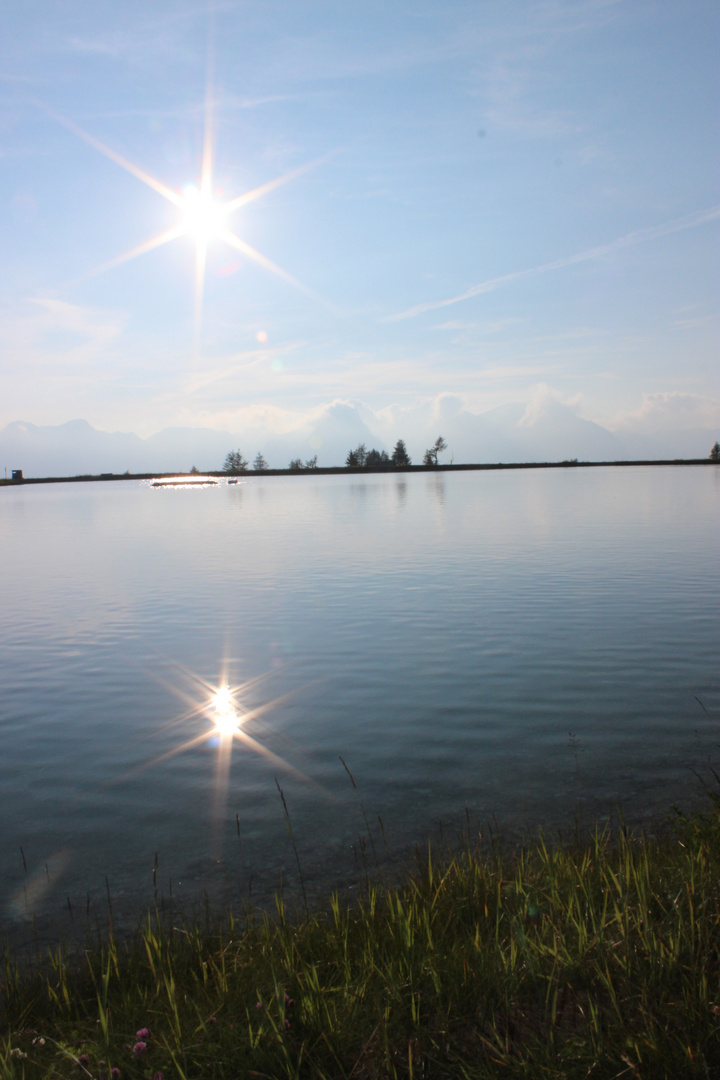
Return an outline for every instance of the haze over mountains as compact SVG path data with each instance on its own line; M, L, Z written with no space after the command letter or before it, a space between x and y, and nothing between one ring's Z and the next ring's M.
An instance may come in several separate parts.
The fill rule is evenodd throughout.
M221 469L227 450L239 448L249 461L261 450L271 467L286 468L291 458L317 458L320 466L342 466L349 449L364 442L366 446L391 451L396 439L404 438L414 463L421 463L424 450L443 434L449 449L440 459L443 463L554 461L576 458L582 461L706 457L720 429L698 421L714 419L713 412L687 408L687 402L669 401L674 395L664 395L618 422L613 431L577 415L576 409L545 390L526 403L508 404L480 414L466 410L460 398L450 394L407 408L393 407L375 412L359 402L331 402L289 430L274 432L259 424L234 432L198 427L168 427L145 439L131 432L104 432L79 419L56 426L39 426L21 421L9 423L0 433L0 466L7 470L21 468L27 477L133 472L161 472Z

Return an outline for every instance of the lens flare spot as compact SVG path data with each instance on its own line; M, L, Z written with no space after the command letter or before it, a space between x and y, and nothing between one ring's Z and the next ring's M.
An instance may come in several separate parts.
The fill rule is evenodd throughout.
M261 330L256 334L256 340L262 344L267 342L268 338L268 334L265 331Z

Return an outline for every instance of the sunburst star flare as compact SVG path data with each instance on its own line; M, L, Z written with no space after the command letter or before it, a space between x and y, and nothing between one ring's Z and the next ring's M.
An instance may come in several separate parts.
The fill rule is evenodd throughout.
M330 154L309 162L222 203L215 197L213 185L213 144L211 108L209 102L206 107L203 153L200 186L189 184L178 192L99 140L72 121L51 110L47 110L49 115L68 130L164 198L180 211L180 221L174 226L97 266L69 284L94 277L177 239L188 238L195 244L195 334L198 338L201 323L208 248L214 243L222 242L244 255L298 290L322 302L322 298L230 230L227 221L238 210L327 160Z

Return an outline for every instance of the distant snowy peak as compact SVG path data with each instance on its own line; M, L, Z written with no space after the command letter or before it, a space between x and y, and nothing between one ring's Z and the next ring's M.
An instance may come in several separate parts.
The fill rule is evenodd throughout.
M237 434L206 428L167 428L145 439L133 433L98 431L82 418L54 426L41 426L23 421L10 422L0 433L0 469L22 469L27 477L158 471L220 470L228 450L239 448L250 462L259 450L272 467L286 467L292 459L317 457L319 466L343 465L348 451L359 444L391 451L398 438L404 438L414 463L420 463L425 450L442 434L448 447L439 460L445 463L562 461L575 458L587 461L706 457L720 432L704 427L659 432L638 422L613 431L577 415L573 407L548 394L526 403L507 404L480 414L469 412L456 395L444 395L408 409L396 408L375 413L358 402L331 402L293 430L280 434L258 427Z
M55 426L40 426L21 421L8 424L0 433L0 464L8 469L22 468L27 477L53 475L64 476L113 472L126 472L189 470L195 461L191 459L194 451L199 460L198 465L204 468L219 468L230 444L230 436L203 429L179 429L144 439L133 433L106 432L95 429L86 420L79 419Z

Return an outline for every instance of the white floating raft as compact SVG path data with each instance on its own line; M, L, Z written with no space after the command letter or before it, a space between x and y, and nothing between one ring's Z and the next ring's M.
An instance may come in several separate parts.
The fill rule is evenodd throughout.
M170 487L190 487L213 486L218 486L218 481L213 478L207 478L205 477L197 479L189 477L183 478L171 478L154 480L151 486L155 488Z

